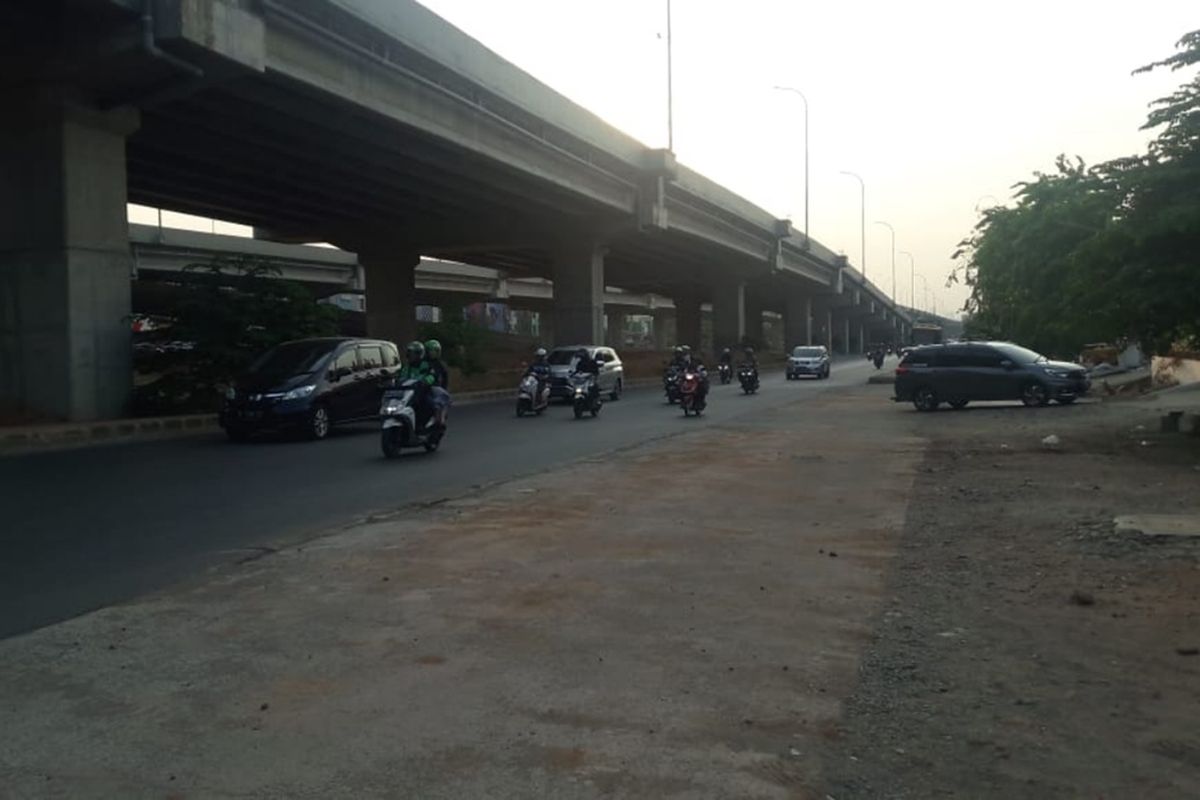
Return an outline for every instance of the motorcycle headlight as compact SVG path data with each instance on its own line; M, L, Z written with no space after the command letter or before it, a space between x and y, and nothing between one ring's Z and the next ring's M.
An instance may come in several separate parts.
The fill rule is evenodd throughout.
M301 399L309 396L315 391L316 385L303 385L295 388L285 393L281 399L285 401Z
M398 415L407 404L412 394L410 390L399 395L386 398L382 401L380 412L380 416L389 416Z

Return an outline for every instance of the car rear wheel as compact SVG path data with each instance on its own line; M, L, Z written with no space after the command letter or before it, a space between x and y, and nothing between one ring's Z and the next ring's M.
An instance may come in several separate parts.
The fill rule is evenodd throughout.
M960 410L967 407L969 400L958 400L950 401L949 404L954 410Z
M936 411L940 402L932 387L924 386L917 389L913 395L913 405L918 411L925 412L929 412Z
M309 439L314 440L320 440L327 437L330 429L331 423L328 411L323 405L316 405L309 414L308 427L306 432Z
M1030 381L1023 386L1021 390L1021 401L1026 407L1044 406L1048 404L1050 400L1049 395L1044 385L1036 381Z

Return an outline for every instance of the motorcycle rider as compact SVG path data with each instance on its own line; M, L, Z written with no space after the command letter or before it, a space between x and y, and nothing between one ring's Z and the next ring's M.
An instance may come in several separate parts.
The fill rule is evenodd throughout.
M405 347L405 363L397 375L399 381L413 380L417 382L415 392L415 401L414 406L417 414L419 430L423 421L436 414L431 397L431 390L435 383L435 377L426 358L425 345L419 341L412 341Z
M751 367L757 375L758 369L758 364L754 348L750 345L746 345L743 350L743 358L742 365Z
M698 395L698 400L703 402L705 399L709 390L709 379L707 371L703 362L699 355L692 352L691 348L685 345L683 348L683 362L682 369L693 372L699 377Z
M758 363L754 349L751 345L746 344L743 349L743 355L741 365L741 369L751 369L754 381L757 385L759 378Z
M724 346L719 358L719 370L722 382L726 381L725 374L732 374L732 359L731 348Z
M535 352L533 362L529 364L525 372L522 377L532 375L537 379L538 383L537 393L539 398L542 397L549 382L551 377L551 372L548 360L548 355L546 349L539 346Z
M434 409L435 425L440 428L445 428L446 420L451 402L451 396L448 390L448 371L442 360L442 347L439 341L435 339L430 339L425 344L426 362L434 379L430 392L431 403Z
M592 376L591 388L590 392L593 398L599 394L599 382L598 378L600 370L600 365L589 353L587 349L581 347L576 351L575 358L575 362L572 370L574 374L588 374Z

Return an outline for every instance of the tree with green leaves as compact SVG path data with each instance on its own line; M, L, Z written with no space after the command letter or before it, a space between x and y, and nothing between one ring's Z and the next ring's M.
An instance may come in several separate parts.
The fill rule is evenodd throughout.
M1044 351L1067 357L1088 341L1135 338L1152 351L1163 352L1180 345L1194 347L1200 334L1200 78L1199 74L1170 95L1155 101L1144 128L1160 130L1145 154L1088 166L1060 155L1053 173L1035 173L1034 179L1017 184L1014 205L987 209L970 237L963 241L954 256L961 263L952 279L965 281L972 291L967 306L970 334L1014 339ZM1200 63L1200 30L1181 38L1174 56L1138 69L1138 73L1161 68L1180 70Z
M234 256L186 266L179 311L171 333L175 339L191 343L191 349L173 354L158 380L135 390L134 412L141 415L213 410L219 402L219 388L249 366L255 357L283 341L310 337L338 335L342 310L330 305L319 304L304 286L281 278L278 268L251 256Z

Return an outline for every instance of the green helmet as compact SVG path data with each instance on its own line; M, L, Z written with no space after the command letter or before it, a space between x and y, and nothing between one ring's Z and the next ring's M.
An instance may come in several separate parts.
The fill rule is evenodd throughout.
M425 358L425 346L419 341L412 341L406 347L405 352L407 361L411 364L416 364Z
M430 358L439 359L442 354L442 347L439 341L435 339L431 339L426 341L424 346L426 355Z

